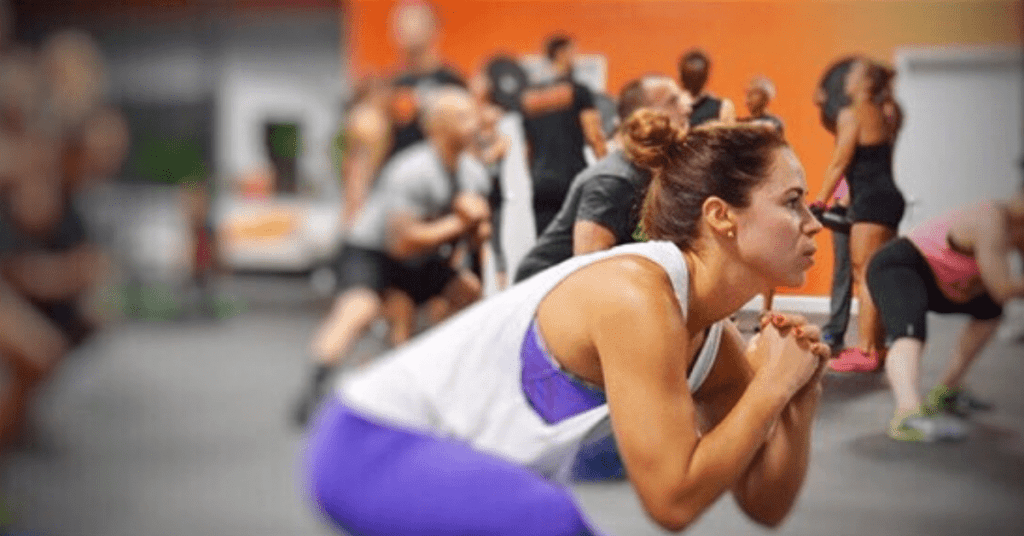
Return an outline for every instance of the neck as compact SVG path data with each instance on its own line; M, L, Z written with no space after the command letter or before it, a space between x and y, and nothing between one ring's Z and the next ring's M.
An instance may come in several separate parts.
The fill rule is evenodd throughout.
M429 46L422 49L411 50L407 53L406 60L406 69L413 72L420 73L427 72L435 69L441 66L440 55L435 46Z
M441 137L432 137L431 142L438 154L445 169L454 174L458 165L458 160L463 148Z
M751 275L741 264L729 259L719 250L717 245L705 246L702 252L683 252L688 266L690 283L688 299L690 303L687 319L687 327L690 333L698 333L716 322L729 317L758 294L766 290L767 286Z

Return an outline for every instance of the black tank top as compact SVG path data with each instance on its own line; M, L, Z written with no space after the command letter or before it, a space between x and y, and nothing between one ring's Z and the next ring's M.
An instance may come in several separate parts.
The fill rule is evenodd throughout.
M704 95L693 103L689 121L691 128L699 125L719 118L722 100L709 95Z

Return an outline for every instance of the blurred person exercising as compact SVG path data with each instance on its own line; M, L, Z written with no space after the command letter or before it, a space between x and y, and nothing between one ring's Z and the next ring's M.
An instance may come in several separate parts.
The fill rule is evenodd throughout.
M831 163L826 170L823 185L813 205L820 211L833 196L838 183L845 174L851 195L850 251L852 272L859 302L857 347L845 349L829 363L832 369L841 372L869 372L878 370L884 354L882 327L866 284L866 271L872 255L883 245L895 236L905 208L904 197L895 184L892 169L892 155L900 123L891 113L889 85L895 72L869 59L859 59L852 64L845 80L845 89L852 103L838 113L836 143Z
M642 109L625 126L626 147L652 175L641 221L652 241L576 257L493 296L369 366L342 378L334 397L318 414L306 451L312 497L323 513L343 530L366 536L399 534L596 535L561 480L581 444L615 434L631 481L646 512L660 525L676 532L691 524L722 495L731 490L742 510L756 522L778 526L792 507L804 479L827 353L815 327L798 317L765 317L766 327L748 347L727 317L755 295L773 286L799 286L813 262L814 236L821 228L803 202L806 186L798 159L778 134L766 128L738 125L688 131L664 114Z
M995 333L1000 323L1003 307L1009 300L1024 297L1024 280L1013 274L1009 261L1010 253L1024 253L1024 186L1023 182L1011 199L980 202L922 223L907 235L884 246L873 256L867 271L867 283L884 325L890 349L885 365L896 408L888 430L889 437L904 441L930 441L963 438L966 430L955 420L942 419L943 412L967 416L973 411L990 407L965 391L963 380L975 359ZM952 352L952 357L938 383L923 400L919 392L921 359L928 337L927 312L946 314L967 314L970 318Z
M404 0L397 3L391 13L390 26L393 40L402 52L402 72L393 79L390 97L389 114L392 127L388 140L389 157L424 139L420 116L425 99L429 94L440 87L452 85L466 88L466 83L462 76L444 63L439 52L438 41L438 18L435 10L429 3L418 0Z
M518 266L515 281L521 281L573 256L609 249L614 246L634 241L639 217L639 205L650 179L646 171L632 162L632 155L620 148L587 168L576 177L559 212ZM627 83L620 93L617 112L623 124L639 109L651 109L664 112L681 124L686 124L690 108L688 97L670 77L659 75L648 75ZM616 144L621 146L621 131L616 134Z
M383 292L392 288L407 294L414 304L421 304L436 296L443 296L451 310L458 310L479 298L481 289L479 279L467 270L455 270L450 264L450 245L465 236L474 236L480 241L489 237L479 235L489 231L487 201L480 193L486 186L480 166L466 152L477 133L479 116L472 98L465 90L451 87L437 90L429 99L423 117L427 139L406 149L394 157L381 172L380 182L348 234L340 260L341 293L328 316L312 338L311 349L316 361L309 383L296 408L295 420L303 425L322 397L325 383L333 370L341 364L358 338L381 313Z
M833 271L831 284L829 317L822 329L822 341L829 345L832 356L838 355L845 346L845 336L848 328L852 298L852 281L849 245L849 188L844 177L833 192L830 206L815 208L815 214L831 232L833 248ZM828 67L820 80L813 97L813 103L819 108L821 125L835 137L836 124L840 110L849 105L851 101L845 90L845 79L850 67L856 62L857 57L841 58Z
M603 158L607 151L600 114L590 89L576 81L573 77L576 48L575 42L566 35L555 35L545 43L545 52L556 77L551 83L526 89L521 96L521 108L528 147L532 188L535 231L538 236L544 232L562 206L574 177L587 166L583 145L589 145L598 159Z
M705 91L711 68L711 60L703 50L693 49L684 54L679 60L678 69L681 86L690 95L692 102L692 109L689 120L691 128L712 121L727 123L732 123L736 121L736 115L735 106L731 100L717 97L710 93Z
M4 57L0 76L3 100L0 151L5 154L0 167L0 352L9 371L9 382L0 401L0 447L24 434L30 400L66 352L83 341L95 326L96 319L81 303L102 277L105 265L103 253L89 241L83 222L74 205L74 197L97 180L106 179L117 171L127 149L128 129L120 112L100 105L100 94L92 90L103 85L101 61L81 63L81 57L98 58L96 50L78 50L92 44L77 34L58 33L48 39L38 60L30 54ZM71 71L88 81L56 88L69 79L58 75ZM27 93L11 89L39 88L36 100Z

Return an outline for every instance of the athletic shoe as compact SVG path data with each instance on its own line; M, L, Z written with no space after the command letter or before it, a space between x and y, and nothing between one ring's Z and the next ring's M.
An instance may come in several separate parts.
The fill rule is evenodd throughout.
M880 360L875 352L869 354L857 348L846 348L836 356L829 361L829 367L836 372L847 372L866 373L875 372L880 369Z
M942 385L937 385L926 395L926 404L935 411L965 417L977 412L989 411L993 409L993 404L978 399L963 389L949 389Z
M962 423L955 419L939 414L931 414L925 406L912 413L894 416L888 428L887 435L894 440L910 442L960 441L966 438L967 432Z

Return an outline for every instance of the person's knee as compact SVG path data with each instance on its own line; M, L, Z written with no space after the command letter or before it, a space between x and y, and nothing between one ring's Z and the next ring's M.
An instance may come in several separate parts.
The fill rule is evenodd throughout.
M463 307L481 298L482 294L482 285L479 279L471 273L464 271L458 274L452 281L449 286L449 292L447 292L451 302L459 308Z

